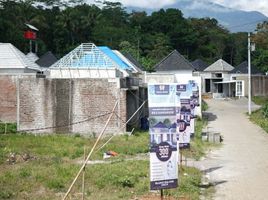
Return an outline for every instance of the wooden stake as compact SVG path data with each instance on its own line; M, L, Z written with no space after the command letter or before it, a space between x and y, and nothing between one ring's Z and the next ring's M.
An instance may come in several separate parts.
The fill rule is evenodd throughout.
M103 129L97 139L95 143L87 157L79 171L73 181L68 190L63 198L63 200L65 200L68 196L75 183L83 170L92 154L96 147L103 134L107 127L109 122L110 121L113 114L117 105L118 105L118 101L117 100L112 111Z
M5 134L7 134L7 123L5 123Z
M161 196L161 200L165 199L164 198L163 189L160 190Z
M182 170L182 160L183 162L182 155L182 150L180 150L180 167Z

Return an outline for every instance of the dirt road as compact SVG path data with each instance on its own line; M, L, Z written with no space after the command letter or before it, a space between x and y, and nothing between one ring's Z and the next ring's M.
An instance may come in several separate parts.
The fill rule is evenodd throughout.
M213 199L218 200L267 200L268 198L268 134L256 125L251 123L245 113L247 112L247 99L242 99L240 100L232 100L228 101L224 100L208 100L209 108L208 112L211 113L208 126L210 131L220 132L224 137L223 146L209 153L207 157L202 161L198 167L206 171L210 182L214 183L216 188L216 193Z

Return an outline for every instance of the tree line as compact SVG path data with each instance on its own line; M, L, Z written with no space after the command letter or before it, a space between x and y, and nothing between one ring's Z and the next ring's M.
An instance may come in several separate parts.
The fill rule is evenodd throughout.
M219 24L217 20L208 18L184 18L182 12L177 9L161 9L149 15L145 12L128 11L121 3L107 2L102 2L97 5L99 6L87 4L82 0L0 0L0 42L9 42L13 44L25 53L29 51L28 41L23 38L23 33L26 29L25 22L35 26L39 29L37 42L39 47L38 55L41 55L47 51L51 51L59 58L72 50L81 43L92 42L99 46L104 46L130 53L134 57L141 62L147 71L153 71L153 66L173 50L177 50L188 59L192 61L198 58L203 60L210 64L220 58L235 66L247 59L247 33L231 33ZM257 32L254 36L253 40L255 41L257 50L253 54L253 63L258 67L264 71L268 71L268 23L264 22L256 27Z

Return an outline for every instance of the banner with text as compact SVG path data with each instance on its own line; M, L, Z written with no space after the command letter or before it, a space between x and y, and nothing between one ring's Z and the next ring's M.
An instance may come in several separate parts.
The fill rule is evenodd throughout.
M177 166L178 156L177 147L178 135L176 130L177 124L176 120L176 116L180 111L177 106L180 105L180 100L176 93L176 84L149 84L148 87L149 120L150 146L150 186L151 190L156 190L172 188L176 188L178 185L178 164Z

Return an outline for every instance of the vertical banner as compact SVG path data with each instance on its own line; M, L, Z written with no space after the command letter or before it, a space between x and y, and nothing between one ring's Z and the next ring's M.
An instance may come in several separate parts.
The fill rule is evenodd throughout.
M190 148L190 137L193 130L192 129L191 125L192 115L192 111L190 102L192 94L192 85L190 84L177 84L176 87L176 92L180 99L180 111L178 115L177 116L177 132L179 136L179 147L182 148Z
M176 104L177 100L176 93L176 84L149 84L148 87L149 120L150 146L150 186L151 190L156 190L172 188L176 188L178 185L178 175L177 156L178 158L177 149L176 116Z

